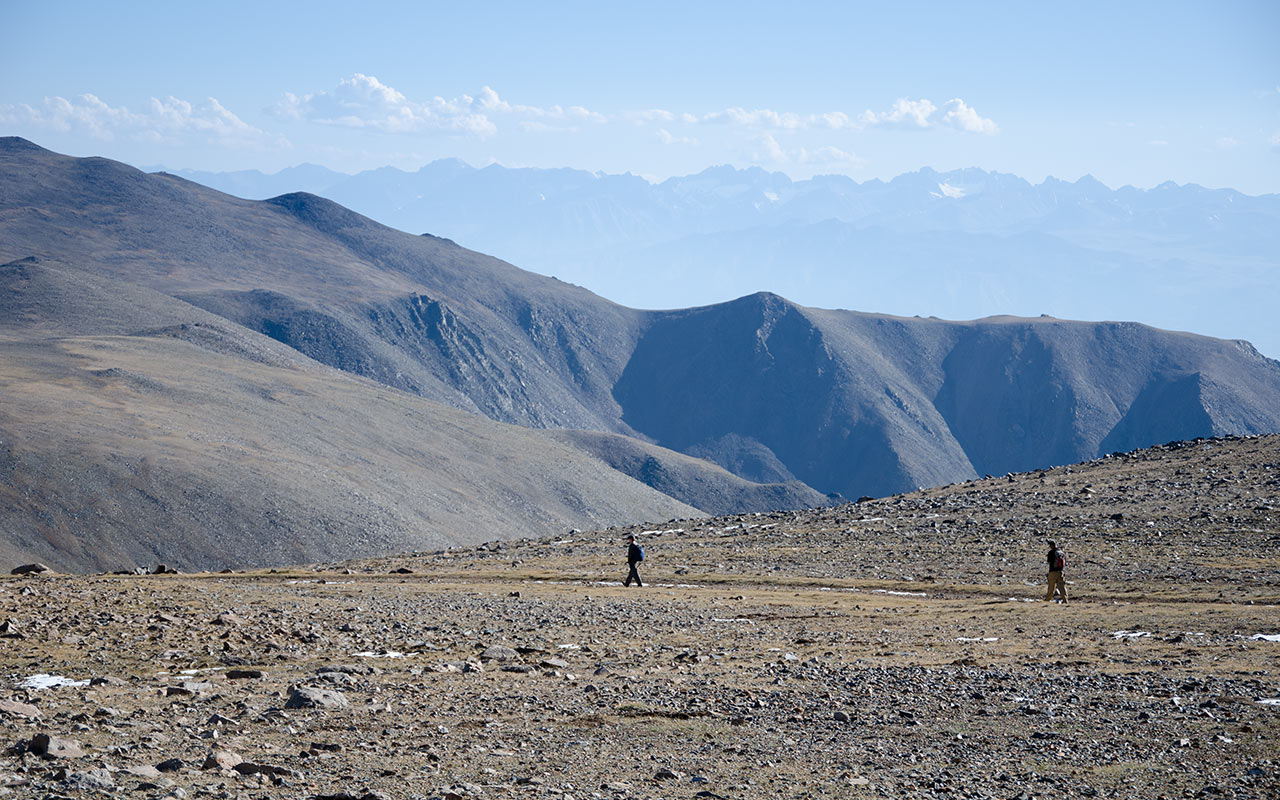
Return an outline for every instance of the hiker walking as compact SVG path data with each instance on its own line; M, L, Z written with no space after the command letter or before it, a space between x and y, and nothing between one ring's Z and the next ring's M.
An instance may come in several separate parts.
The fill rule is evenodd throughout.
M1052 540L1048 540L1049 549L1047 554L1048 574L1048 588L1045 599L1046 602L1053 600L1055 591L1059 592L1061 596L1061 603L1068 603L1066 586L1063 577L1063 571L1065 564L1063 553L1057 549L1056 543Z
M628 551L627 558L629 569L628 576L624 582L624 586L630 586L633 580L637 586L643 586L637 570L637 565L644 560L644 551L636 542L635 535L628 536Z

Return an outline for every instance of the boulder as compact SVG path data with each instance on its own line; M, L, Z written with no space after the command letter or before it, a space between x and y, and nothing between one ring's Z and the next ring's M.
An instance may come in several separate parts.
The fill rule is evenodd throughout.
M80 744L73 740L48 735L43 733L34 736L28 746L31 753L47 759L66 759L83 757L85 753Z
M0 699L0 713L10 717L17 717L32 720L39 718L41 714L40 710L36 707L32 705L18 701L6 699Z
M349 704L345 696L340 691L310 687L297 687L284 705L286 709L326 708L346 708Z
M10 574L15 575L44 574L54 572L51 568L41 563L32 563L19 566L11 570Z

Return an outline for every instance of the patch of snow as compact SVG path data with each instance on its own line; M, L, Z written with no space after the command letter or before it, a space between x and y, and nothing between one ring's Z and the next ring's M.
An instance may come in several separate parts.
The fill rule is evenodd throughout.
M1116 640L1125 639L1134 639L1152 636L1151 632L1140 631L1130 631L1122 630L1120 631L1116 631L1111 634Z
M365 651L352 654L357 657L374 658L402 658L407 657L406 654L395 651Z
M960 187L953 186L948 183L942 183L937 186L942 196L953 199L958 199L963 197L967 194L966 190Z
M567 643L565 644L561 644L557 646L557 649L564 650L575 650L580 649L580 645L573 643Z
M712 622L737 623L743 623L754 624L753 621L748 618L713 618Z
M40 673L31 676L23 680L18 684L19 688L34 690L67 687L83 687L89 685L90 680L73 680L62 676Z
M878 589L873 591L873 593L882 593L892 595L901 596L924 597L929 596L924 592L911 592L890 590Z
M771 191L764 191L763 194L766 199L773 203L777 203L781 197L775 192Z
M640 532L637 536L644 535L652 535L673 534L684 533L686 529L680 528L674 528L676 529L654 530L648 530Z
M570 544L575 540L569 539L563 539L552 542L552 545L559 545Z
M1256 634L1250 637L1250 640L1257 640L1273 642L1280 642L1280 634Z
M998 637L958 637L955 641L963 643L990 642L1000 641Z
M1269 705L1280 706L1280 698L1270 698L1266 699L1262 699L1255 701L1260 704Z
M1037 598L1027 598L1011 597L1007 599L1012 602L1037 602Z

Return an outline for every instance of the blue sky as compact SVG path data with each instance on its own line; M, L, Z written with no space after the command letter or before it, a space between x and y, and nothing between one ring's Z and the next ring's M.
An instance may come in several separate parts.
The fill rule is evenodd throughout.
M306 161L349 172L386 165L412 169L442 156L517 166L566 166L663 178L723 163L780 170L798 178L824 172L883 179L927 165L941 170L975 166L1041 180L1048 175L1071 180L1089 172L1110 186L1192 182L1256 194L1280 191L1280 3L752 3L274 3L77 2L0 0L0 134L24 136L54 150L172 168L276 170Z

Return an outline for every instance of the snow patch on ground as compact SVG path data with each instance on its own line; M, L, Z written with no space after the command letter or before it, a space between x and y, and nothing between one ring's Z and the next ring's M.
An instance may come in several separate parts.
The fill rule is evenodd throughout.
M1140 631L1130 631L1122 630L1120 631L1116 631L1111 634L1116 640L1127 639L1135 639L1153 636L1150 632Z
M40 673L31 676L21 681L18 686L25 689L36 690L65 687L83 687L89 685L89 680L74 680L62 676Z
M1280 642L1280 634L1256 634L1248 638L1252 640L1257 640L1273 642Z
M402 658L407 657L405 653L394 651L365 651L352 654L357 657L374 658Z

